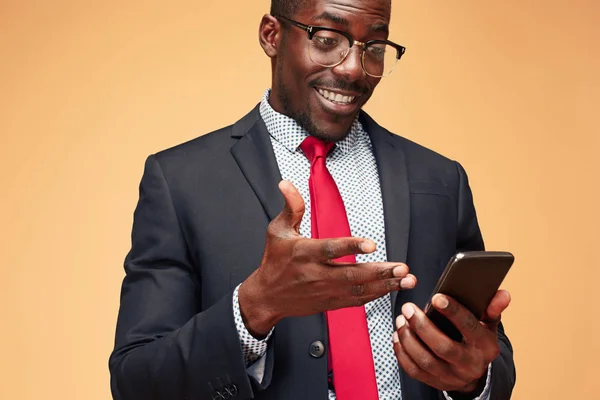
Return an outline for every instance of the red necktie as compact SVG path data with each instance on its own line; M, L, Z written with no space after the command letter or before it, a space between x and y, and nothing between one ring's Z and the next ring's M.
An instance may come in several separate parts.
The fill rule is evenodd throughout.
M326 312L329 334L329 349L330 363L333 373L336 396L337 400L378 400L378 394L373 357L364 306L334 310ZM299 146L311 164L309 184L311 207L311 233L313 238L351 237L351 232L344 204L337 186L326 166L326 158L334 143L322 141L309 135ZM355 263L356 259L354 255L347 255L334 261Z

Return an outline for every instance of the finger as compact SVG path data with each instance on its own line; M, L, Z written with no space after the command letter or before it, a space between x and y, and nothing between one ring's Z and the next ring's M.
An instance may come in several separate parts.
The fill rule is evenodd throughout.
M511 301L511 297L509 292L505 290L499 290L495 295L491 301L489 305L483 318L483 321L487 323L495 323L497 324L500 320L502 312L508 307Z
M499 348L497 340L497 332L495 326L487 326L481 322L468 310L452 297L440 294L436 294L432 299L432 305L452 323L457 327L463 336L464 343L467 348L477 348L481 357L471 358L469 362L457 364L457 367L465 371L470 371L476 373L481 372L490 362L496 358L499 352Z
M426 384L439 390L444 390L447 389L443 387L437 379L437 378L426 372L420 369L418 366L405 351L400 343L394 343L394 349L396 357L403 371L410 377Z
M410 328L431 351L438 357L453 365L462 365L467 355L463 345L451 339L438 328L427 316L423 311L411 303L407 303L402 306L402 314L408 323Z
M329 262L344 256L358 254L367 254L375 251L376 247L375 243L368 239L352 237L347 237L343 238L321 239L307 239L298 244L296 251L296 255L306 260Z
M438 376L427 371L420 367L413 357L409 353L403 343L403 339L401 339L407 330L408 329L400 329L395 331L393 337L394 347L394 351L401 368L411 377L439 390L444 390L448 391L460 386L453 386L442 381Z
M412 275L408 273L408 267L405 263L375 262L373 263L347 264L330 264L328 271L331 278L343 283L358 284L381 283L381 281L395 278L399 280L405 279L404 284L409 288L413 287L416 283L416 278Z
M299 192L291 182L283 179L279 184L278 187L284 198L284 206L279 216L279 217L286 227L290 227L297 233L298 233L305 210L305 204L303 199Z
M456 300L448 296L437 293L432 299L432 305L454 325L461 333L466 343L477 341L489 332L479 321L475 315L468 310Z
M411 274L407 274L401 281L401 289L406 289L406 290L415 288L416 287L417 281L417 277ZM395 270L393 275L397 276Z
M354 284L349 288L349 293L355 300L352 305L362 305L385 295L390 292L414 288L414 280L412 276L408 276L404 278L398 278L379 280L375 282Z

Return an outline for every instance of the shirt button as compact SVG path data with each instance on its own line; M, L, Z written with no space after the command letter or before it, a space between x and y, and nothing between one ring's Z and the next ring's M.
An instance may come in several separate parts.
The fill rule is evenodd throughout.
M319 358L323 356L325 352L325 348L324 344L320 341L316 341L312 342L309 347L309 353L312 357Z

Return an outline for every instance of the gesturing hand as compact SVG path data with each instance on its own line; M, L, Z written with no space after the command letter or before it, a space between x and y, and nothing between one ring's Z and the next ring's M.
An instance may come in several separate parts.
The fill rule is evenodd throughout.
M488 365L499 355L499 348L497 337L497 329L501 314L510 304L510 296L507 291L501 290L496 293L487 309L486 313L481 321L454 299L439 293L432 298L432 305L458 328L463 336L463 343L455 342L440 331L427 317L423 311L410 302L402 306L402 315L396 319L397 330L394 334L394 347L398 361L406 373L410 376L440 390L464 393L473 393L475 398L483 388Z
M408 268L405 264L385 262L361 263L338 263L333 260L346 255L355 254L366 254L375 251L376 245L371 240L360 238L307 239L298 234L305 208L304 201L295 187L289 181L281 181L279 188L285 200L285 204L281 213L269 224L263 258L260 266L241 286L238 293L241 314L248 329L255 337L263 337L280 319L290 316L303 316L340 308L362 305L395 290L414 288L417 279L408 273Z

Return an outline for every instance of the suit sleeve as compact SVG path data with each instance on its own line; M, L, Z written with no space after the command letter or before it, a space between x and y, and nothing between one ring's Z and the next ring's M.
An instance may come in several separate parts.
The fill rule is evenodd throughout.
M485 250L484 243L477 219L473 199L466 172L460 164L456 163L458 178L458 224L457 251L470 251ZM500 349L500 355L492 362L491 373L491 390L488 400L509 400L516 380L516 374L513 356L513 350L510 342L504 331L504 326L500 323L498 329L498 341Z
M228 398L228 394L235 394L237 399L250 399L253 395L232 311L232 291L210 307L201 312L201 277L197 275L192 263L165 177L155 155L147 159L140 187L140 197L134 216L131 249L125 260L125 276L122 286L121 301L117 324L115 347L109 361L112 394L115 400L158 400L199 399Z

